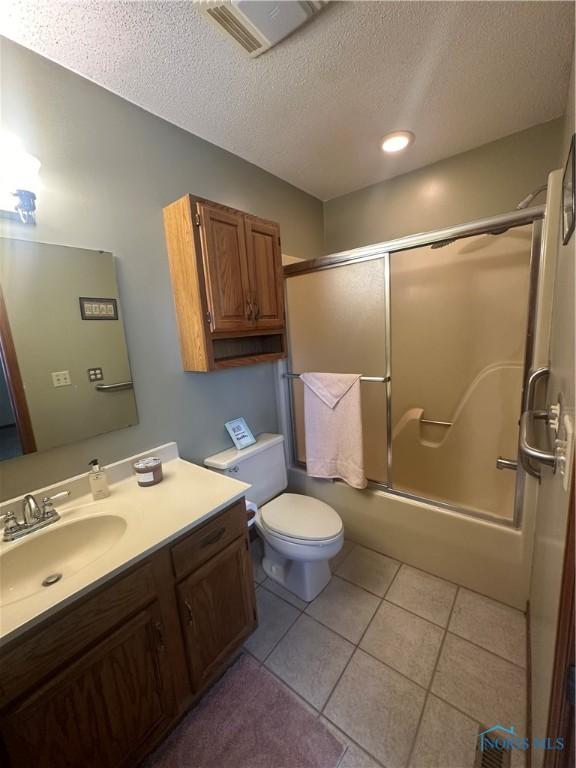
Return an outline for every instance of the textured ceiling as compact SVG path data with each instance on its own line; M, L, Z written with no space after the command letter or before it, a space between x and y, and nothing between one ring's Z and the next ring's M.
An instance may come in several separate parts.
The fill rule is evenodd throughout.
M60 2L56 0L3 0L0 12L1 33L177 125L240 156L324 200L419 167L561 115L567 91L573 43L574 4L567 2L334 2L290 38L254 61L190 2ZM395 129L413 130L417 142L402 156L383 156L378 144L382 134Z

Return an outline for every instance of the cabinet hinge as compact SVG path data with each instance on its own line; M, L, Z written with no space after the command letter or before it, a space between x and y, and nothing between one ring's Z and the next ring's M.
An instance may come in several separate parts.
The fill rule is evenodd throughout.
M200 218L200 216L197 212L194 216L194 225L199 227L201 223Z
M212 318L211 313L212 312L208 311L206 313L207 320L209 324L212 324Z

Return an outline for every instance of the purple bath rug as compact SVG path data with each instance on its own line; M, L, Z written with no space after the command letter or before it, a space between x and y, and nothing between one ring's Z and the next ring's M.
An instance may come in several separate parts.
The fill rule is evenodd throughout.
M184 719L160 747L145 762L145 768L336 768L345 748L321 722L268 672L248 656L241 656L237 661Z

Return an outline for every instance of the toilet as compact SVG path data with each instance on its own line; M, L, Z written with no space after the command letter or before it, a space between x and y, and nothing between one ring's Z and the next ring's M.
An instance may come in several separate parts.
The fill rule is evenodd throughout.
M329 561L342 549L344 534L342 520L334 509L320 500L307 496L282 492L287 488L287 473L284 449L284 439L282 435L264 433L259 436L254 444L241 450L231 448L204 459L205 465L251 485L245 497L257 506L255 524L264 544L263 568L268 577L307 602L315 598L328 583L331 577Z

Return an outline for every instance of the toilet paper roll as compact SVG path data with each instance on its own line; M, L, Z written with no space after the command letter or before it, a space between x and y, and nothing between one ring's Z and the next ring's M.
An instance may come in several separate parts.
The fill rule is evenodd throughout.
M256 517L256 513L258 509L257 505L253 502L246 500L245 499L246 507L247 511L251 511L254 512L254 516L248 521L248 526L250 527L255 523Z

